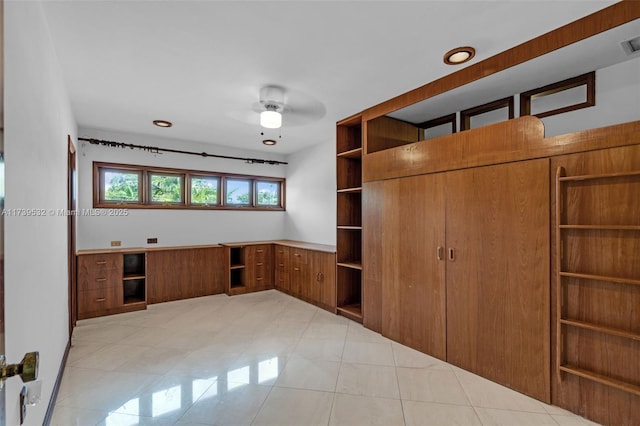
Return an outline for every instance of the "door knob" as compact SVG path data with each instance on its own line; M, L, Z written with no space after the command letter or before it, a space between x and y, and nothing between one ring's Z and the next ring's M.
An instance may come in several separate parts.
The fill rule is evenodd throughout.
M39 352L30 352L25 355L20 363L16 364L6 364L4 355L0 355L0 382L3 383L8 378L16 375L20 376L24 383L36 380L38 375Z

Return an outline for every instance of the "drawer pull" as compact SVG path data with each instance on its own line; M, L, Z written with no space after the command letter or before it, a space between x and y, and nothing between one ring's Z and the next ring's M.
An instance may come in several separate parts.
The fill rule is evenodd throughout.
M261 249L256 250L257 253L261 253L265 250Z
M299 257L302 255L298 253L294 253L294 256Z
M295 266L294 271L300 271L300 268L296 267Z
M257 281L262 281L263 279L261 276L260 278L256 278Z
M257 263L256 262L256 266L261 266L264 264L261 262Z
M96 281L99 282L104 282L108 280L105 278L96 278Z
M279 267L284 267L284 265L285 264L281 263L280 262Z
M106 301L106 298L102 297L104 298L98 298L94 301L98 302L102 302Z
M106 265L107 261L105 260L101 261L96 261L95 263L98 265Z

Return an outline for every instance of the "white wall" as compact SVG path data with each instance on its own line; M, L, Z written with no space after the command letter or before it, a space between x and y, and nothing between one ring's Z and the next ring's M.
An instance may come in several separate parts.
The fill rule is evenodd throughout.
M112 240L122 241L122 247L146 247L147 238L158 238L158 243L151 246L164 246L214 244L224 242L281 239L285 236L285 211L253 211L129 209L128 216L78 216L77 249L109 248ZM79 210L92 208L93 161L177 168L275 177L285 177L286 165L249 164L236 160L208 158L172 153L155 154L135 149L112 148L80 142L78 152L78 192ZM94 129L80 128L79 137L91 138L167 148L172 148L213 154L286 161L283 156L262 152L232 149L215 145Z
M632 121L640 119L640 69L640 57L596 71L596 102L595 106L548 117L542 119L545 127L545 136L547 137Z
M5 111L6 209L65 209L67 200L67 134L75 135L76 127L43 10L40 2L10 0L4 4L5 54ZM9 362L19 362L26 351L40 351L40 368L39 377L42 382L42 402L34 407L28 407L25 425L41 425L43 420L68 339L67 217L47 214L39 217L5 216L5 286L6 352ZM7 425L19 425L18 404L18 391L23 386L19 378L7 380Z
M336 245L336 149L334 140L330 140L288 156L287 177L287 211L286 234L288 239L305 241L322 244Z

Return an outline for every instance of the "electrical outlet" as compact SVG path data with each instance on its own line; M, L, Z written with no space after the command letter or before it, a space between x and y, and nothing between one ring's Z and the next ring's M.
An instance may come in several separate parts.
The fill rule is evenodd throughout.
M157 244L158 240L157 238L148 238L147 240L147 244Z
M117 240L119 241L111 241L111 247L117 247L121 246L121 241Z

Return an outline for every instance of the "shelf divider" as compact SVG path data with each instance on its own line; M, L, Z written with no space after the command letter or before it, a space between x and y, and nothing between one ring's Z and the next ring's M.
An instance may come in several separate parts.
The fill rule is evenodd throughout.
M558 368L563 372L571 374L590 380L618 389L635 395L640 396L640 386L631 383L616 379L600 374L575 366L566 364L568 365L562 365Z

